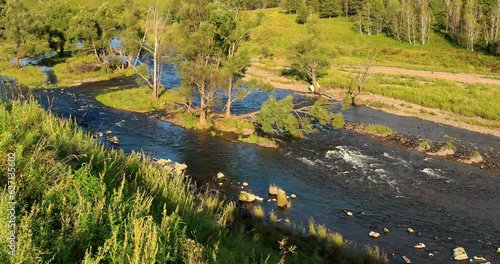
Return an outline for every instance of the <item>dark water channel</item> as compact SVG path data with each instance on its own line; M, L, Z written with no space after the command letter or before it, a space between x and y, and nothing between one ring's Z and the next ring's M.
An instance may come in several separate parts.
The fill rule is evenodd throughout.
M415 263L452 263L451 250L457 245L465 247L470 257L483 256L492 263L500 263L500 257L494 254L496 247L500 246L500 175L477 168L380 143L368 137L344 130L318 132L306 138L285 142L280 149L268 149L242 143L232 142L209 134L191 131L160 121L155 117L116 110L105 107L95 100L95 96L111 84L101 83L69 89L58 89L34 92L44 107L50 107L54 113L74 117L100 131L112 130L114 135L120 139L119 147L127 151L142 150L157 158L167 158L188 164L187 173L200 182L208 182L220 171L228 177L226 184L247 181L250 189L259 196L266 197L268 184L274 183L297 195L290 210L278 211L279 218L289 218L296 223L303 222L305 227L310 217L357 243L360 248L366 244L377 245L387 252L391 263L404 263L400 255L406 255ZM500 148L498 138L486 136L415 119L395 116L368 109L358 109L345 112L346 119L369 123L391 124L397 130L433 135L437 137L448 134L482 147ZM257 94L245 102L235 105L235 109L240 112L255 110L270 94ZM367 236L372 228L383 235L377 239L372 239ZM281 98L291 93L283 90L276 90L276 96ZM427 248L418 250L412 247L420 242L426 243ZM276 204L263 202L267 214ZM411 227L422 235L406 233L406 227ZM344 209L354 212L354 217L345 216ZM387 234L382 233L384 226L392 230Z

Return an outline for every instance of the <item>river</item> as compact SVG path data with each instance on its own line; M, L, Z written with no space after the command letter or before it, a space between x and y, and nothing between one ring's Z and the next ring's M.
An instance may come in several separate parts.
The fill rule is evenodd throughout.
M211 182L219 171L228 176L224 186L232 185L238 187L238 182L248 181L250 190L262 197L266 197L268 185L274 183L297 196L288 210L277 210L279 219L290 218L295 224L302 223L306 227L310 217L354 242L362 249L364 244L377 245L389 255L390 263L404 263L400 255L408 256L414 263L454 263L451 259L451 250L457 246L464 246L469 256L483 256L492 263L500 263L500 257L493 252L500 246L500 175L471 166L408 150L384 143L348 130L321 131L303 138L283 142L279 149L269 149L212 136L208 133L187 130L161 121L155 117L107 108L95 100L96 95L115 85L128 86L125 80L115 80L72 88L35 91L36 99L46 108L50 108L52 112L67 117L71 116L99 131L112 130L112 134L120 139L118 146L127 152L142 150L154 157L170 159L188 164L187 173L200 183ZM428 138L440 139L446 134L473 145L479 149L491 148L500 149L500 140L496 138L412 118L395 116L366 108L357 108L344 112L346 120L389 125L400 133L417 133ZM270 94L256 94L245 101L234 105L235 112L251 111L258 107ZM278 88L275 93L279 99L292 93ZM373 229L383 235L377 239L368 238L368 233ZM266 213L276 209L275 204L264 202ZM413 246L422 241L427 247L417 250ZM348 217L343 210L353 211L354 217ZM410 235L406 230L409 226L417 232ZM391 231L386 234L381 230L386 226ZM306 100L299 95L294 94L294 98Z

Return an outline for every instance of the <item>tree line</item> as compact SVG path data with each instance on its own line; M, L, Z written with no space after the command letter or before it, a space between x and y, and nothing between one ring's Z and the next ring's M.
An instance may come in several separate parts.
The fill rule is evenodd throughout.
M306 18L308 14L316 14L323 18L328 18L340 16L351 17L356 21L357 29L360 34L374 35L383 33L402 41L414 44L425 44L430 40L431 32L440 32L458 44L474 51L477 46L488 53L500 56L500 0L283 0L280 4L286 13L298 14L297 22L305 24L304 9Z

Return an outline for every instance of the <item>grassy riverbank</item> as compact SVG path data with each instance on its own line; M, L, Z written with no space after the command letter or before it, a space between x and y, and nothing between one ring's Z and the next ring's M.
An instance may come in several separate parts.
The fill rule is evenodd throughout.
M287 246L297 245L297 254L287 255L287 263L330 263L334 261L341 263L371 263L380 256L374 254L375 248L363 253L354 251L346 244L334 247L331 243L307 236L301 236L262 225L250 232L247 221L238 221L236 204L204 193L193 193L183 175L168 173L157 167L146 157L138 153L127 155L119 150L109 150L99 145L70 121L58 119L42 110L36 103L0 104L0 155L5 166L1 166L0 173L7 175L7 157L15 155L15 161L8 166L15 168L15 177L9 184L4 176L0 181L2 186L15 184L17 192L10 197L7 188L0 189L1 226L0 237L3 245L0 249L0 263L76 262L93 263L107 262L120 263L265 263L277 263L280 258L280 251L277 241L286 236L290 238ZM11 215L9 211L11 199L16 202L14 216L16 227L16 258L9 256L7 242L10 235L7 223Z
M31 88L48 88L76 86L82 83L109 80L113 78L133 76L137 73L132 69L128 69L120 70L116 69L102 68L96 65L94 55L76 52L70 57L58 58L57 56L49 59L42 60L39 65L27 65L20 68L14 67L10 61L2 61L0 64L0 76L7 76L15 79L18 84ZM40 70L40 66L50 66L49 79L48 81L46 74Z

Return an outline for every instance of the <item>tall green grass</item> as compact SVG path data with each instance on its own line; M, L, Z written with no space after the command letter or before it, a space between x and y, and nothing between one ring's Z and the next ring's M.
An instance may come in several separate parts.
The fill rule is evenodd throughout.
M417 69L465 72L500 73L500 65L498 58L477 52L472 52L458 47L437 33L432 33L430 42L425 45L414 45L396 40L383 34L369 36L359 34L355 27L355 21L351 18L338 17L327 19L320 19L318 23L322 44L330 51L333 64L347 64L354 65L365 64L368 53L376 52L376 65L394 66ZM261 25L253 30L250 41L243 44L255 58L264 57L262 53L271 54L275 60L263 59L267 66L285 66L289 64L285 60L293 46L300 40L300 36L306 33L306 26L295 23L295 15L288 15L281 12L279 8L262 10L265 15ZM256 16L259 11L249 11L250 16Z
M61 120L44 111L35 103L14 102L0 105L0 161L3 165L9 152L16 154L16 219L17 249L15 258L8 255L8 247L0 247L0 263L262 263L278 263L280 255L277 242L285 236L291 237L290 242L298 246L297 253L287 258L287 263L329 263L333 260L348 263L374 263L375 256L367 258L365 253L329 250L327 246L290 233L260 226L258 234L253 227L236 222L236 204L206 194L193 192L183 175L168 173L151 163L150 159L140 152L127 155L122 151L107 149L94 141L71 121ZM5 187L0 189L0 241L8 241L9 232L7 228L9 195ZM7 166L0 166L0 174L7 175ZM1 177L0 186L7 186L7 177Z

